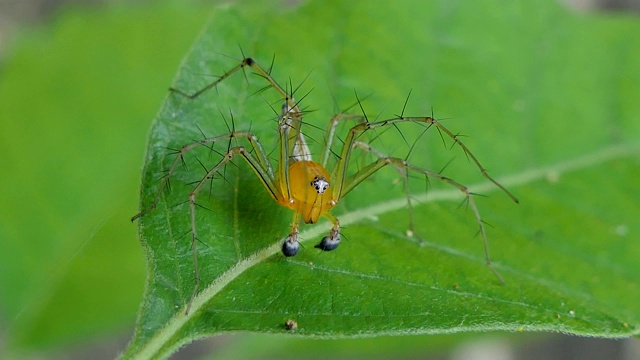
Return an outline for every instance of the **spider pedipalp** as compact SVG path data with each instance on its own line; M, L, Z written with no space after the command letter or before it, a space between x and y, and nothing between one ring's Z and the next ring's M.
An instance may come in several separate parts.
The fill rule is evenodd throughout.
M298 239L298 232L288 235L282 245L282 252L285 257L289 257L297 255L298 251L299 251L300 245Z
M341 235L340 235L339 231L332 229L329 235L324 237L321 242L315 245L314 248L317 248L323 251L331 251L336 249L340 243L341 239Z

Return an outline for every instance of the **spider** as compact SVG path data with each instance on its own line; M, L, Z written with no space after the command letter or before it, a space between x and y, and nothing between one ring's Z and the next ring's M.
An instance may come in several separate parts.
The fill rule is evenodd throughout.
M489 254L487 237L479 211L467 187L437 172L412 165L402 158L386 156L374 148L367 142L359 140L360 136L367 132L401 123L415 123L428 127L435 126L439 132L452 139L478 168L483 176L494 184L517 203L517 198L490 176L477 159L460 139L437 120L430 116L412 117L402 115L382 121L369 121L366 115L340 114L332 117L326 130L324 142L319 158L316 162L312 157L301 128L303 112L291 93L286 91L271 77L271 68L267 71L251 58L246 57L241 62L208 85L193 94L171 87L172 92L193 100L236 73L248 67L269 83L265 89L271 88L277 92L283 103L278 119L278 153L277 162L274 166L256 136L250 132L233 130L226 134L214 137L208 137L184 146L179 150L150 206L131 218L131 222L154 210L173 173L185 154L197 147L235 139L244 139L249 146L230 146L219 162L207 171L206 175L196 183L188 197L191 223L191 233L195 278L195 288L185 311L188 315L190 305L197 294L200 280L198 272L196 243L197 239L196 213L198 196L206 182L212 179L227 164L237 157L244 159L260 181L271 198L279 204L294 211L290 230L282 244L282 254L287 257L295 256L299 251L299 226L301 221L308 224L316 223L322 216L332 223L331 231L314 247L324 251L335 250L341 242L340 221L331 211L342 199L361 183L383 168L391 166L398 170L406 183L410 171L427 177L437 179L454 187L462 193L475 216L484 245L486 265L490 267L500 282L504 283L502 278L492 266ZM356 121L346 134L333 169L327 169L339 122L346 120ZM348 172L352 154L355 149L372 154L376 160L354 172ZM413 234L413 216L410 198L407 193L410 222L409 234Z

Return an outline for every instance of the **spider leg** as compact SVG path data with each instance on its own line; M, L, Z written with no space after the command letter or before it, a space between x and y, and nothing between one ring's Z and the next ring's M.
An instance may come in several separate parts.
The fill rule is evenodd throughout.
M255 73L269 82L270 86L276 90L283 98L288 100L290 106L295 107L296 105L292 98L290 98L286 91L271 77L271 69L268 71L264 69L251 58L247 57L234 67L218 77L218 79L202 88L192 93L189 93L171 86L170 91L191 99L195 99L204 93L216 87L223 81L239 71L243 70L247 67L251 67L255 72Z
M291 197L289 182L289 165L291 161L306 160L310 160L310 153L303 135L301 131L303 113L293 95L293 89L289 92L275 81L271 74L272 65L267 71L249 56L234 67L226 72L215 81L209 84L193 93L189 93L175 88L170 88L171 91L175 93L190 99L194 99L206 92L214 88L223 81L249 66L255 74L266 80L269 83L265 89L272 88L277 92L283 101L282 111L279 117L279 131L280 153L276 171L275 182L283 197L277 200L281 203L288 202ZM265 161L259 159L263 166L269 163L269 169L271 166L264 155Z
M376 151L372 151L378 158L378 159L346 179L344 186L342 188L341 196L344 196L362 182L387 165L391 165L399 169L404 169L405 173L402 177L406 177L406 171L412 171L428 177L437 179L454 187L461 191L464 196L476 219L483 242L485 254L485 263L492 271L501 283L505 284L502 277L493 266L491 261L487 237L481 216L470 191L467 187L450 178L444 176L436 172L414 166L408 163L403 159L399 158L382 156Z
M355 141L358 136L367 131L382 127L399 123L408 122L420 124L427 126L436 126L437 129L452 139L476 165L484 177L495 185L511 198L514 202L519 203L518 199L503 186L491 177L486 170L463 142L455 135L438 121L431 117L406 117L402 116L386 120L374 122L363 122L352 127L349 131L340 155L339 160L334 170L333 178L337 179L337 185L333 190L336 198L340 199L344 196L343 192L343 188L346 181L348 166L352 148Z
M361 115L340 113L332 117L327 128L325 132L325 137L321 155L319 163L325 168L327 168L328 159L329 159L332 153L332 149L333 143L336 138L336 133L337 127L341 121L348 120L354 120L358 122L356 123L361 123L365 121L365 117Z
M409 214L409 231L407 231L407 236L412 236L416 234L414 222L414 214L413 207L411 199L410 189L408 185L408 173L406 167L398 167L396 164L395 168L400 174L402 178L404 188L407 201L407 205ZM372 153L375 156L379 158L385 158L386 156L376 149L372 147L369 143L361 141L355 141L353 146L366 152Z
M277 202L282 198L276 185L276 181L266 168L265 170L260 161L255 157L243 146L237 146L231 148L219 162L212 168L207 173L196 185L188 197L189 201L191 224L192 244L193 260L194 264L195 284L193 292L185 311L185 315L188 315L192 303L198 292L200 282L197 258L197 244L196 209L198 205L196 201L199 194L205 183L214 177L217 172L225 165L231 161L237 156L243 158L254 171L261 181L267 191Z
M240 155L249 165L261 181L263 185L272 198L278 202L283 201L280 189L276 184L276 180L272 166L265 151L256 136L251 132L233 131L227 134L215 137L207 138L185 145L178 150L176 156L168 170L150 206L132 217L131 222L154 210L177 167L183 162L185 154L200 146L212 147L216 143L234 138L245 139L255 152L255 156L243 146L230 147L221 160L212 168L205 175L196 185L189 196L192 240L191 244L193 255L195 282L194 289L185 311L187 315L198 291L200 283L197 250L197 233L195 213L197 204L196 199L204 184L213 178L216 173L236 156Z
M274 183L274 176L273 169L267 155L257 137L253 134L249 132L231 132L227 134L215 137L207 138L182 146L177 152L176 157L169 168L150 206L136 214L131 219L132 222L155 209L164 190L168 187L170 179L179 164L183 162L185 154L194 149L200 146L204 146L213 145L218 142L235 138L246 139L252 147L256 150L257 162L267 177ZM277 200L278 194L275 190L278 188L271 184L273 191L269 191L270 195Z
M301 129L303 112L299 108L298 103L293 96L293 88L290 94L280 85L275 80L271 75L271 67L267 71L259 65L256 61L249 57L247 57L234 67L223 74L218 79L193 93L189 93L176 88L170 88L170 91L190 99L194 99L206 92L214 88L223 81L239 71L249 67L259 76L266 80L269 84L266 88L272 88L277 92L284 102L280 119L281 128L285 129L287 141L289 143L287 156L295 158L303 154L309 154ZM283 174L283 171L278 172ZM283 164L281 160L280 164Z
M407 171L413 171L424 175L429 178L436 178L458 189L462 192L474 214L482 237L485 254L485 261L500 282L504 283L502 278L492 265L486 233L479 211L467 187L436 172L414 166L399 158L382 156L380 153L371 151L379 158L350 176L347 176L352 150L356 146L357 138L364 132L390 125L406 122L421 124L428 127L433 125L441 132L451 138L476 165L484 177L493 183L510 197L514 202L518 202L517 198L490 176L481 164L461 140L433 117L408 117L402 116L391 119L373 122L366 121L355 125L349 130L337 163L332 174L334 198L339 200L359 184L385 166L390 165L405 171L404 178Z

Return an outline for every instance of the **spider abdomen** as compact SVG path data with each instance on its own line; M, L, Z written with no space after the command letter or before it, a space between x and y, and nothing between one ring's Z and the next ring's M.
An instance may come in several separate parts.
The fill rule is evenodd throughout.
M290 196L293 201L288 203L287 206L302 215L303 219L305 223L315 223L320 216L336 205L336 201L333 197L332 191L329 190L330 184L330 177L327 171L318 163L311 161L296 161L289 166Z

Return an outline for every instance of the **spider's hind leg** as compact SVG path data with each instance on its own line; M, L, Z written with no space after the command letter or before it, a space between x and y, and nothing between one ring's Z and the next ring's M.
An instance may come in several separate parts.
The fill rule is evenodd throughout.
M360 183L387 165L391 165L399 170L403 175L404 180L407 181L407 176L408 172L413 172L424 175L428 178L434 178L452 186L460 191L474 214L483 243L485 254L485 263L491 270L500 282L504 285L504 281L502 277L493 266L490 256L488 241L483 221L479 211L472 196L473 194L467 187L450 178L436 172L418 167L410 164L406 160L399 158L385 156L374 149L368 144L363 142L353 141L353 146L370 152L375 155L378 159L346 179L343 189L343 196L354 188ZM413 212L410 197L407 189L407 196L410 212L410 231L413 231Z
M410 189L408 181L409 179L408 172L405 166L399 166L395 163L391 163L401 176L407 202L407 206L409 217L409 224L406 233L407 237L416 237L420 243L426 242L418 234L415 229L414 212ZM386 156L366 142L360 141L354 141L353 147L372 154L379 159L384 159Z

